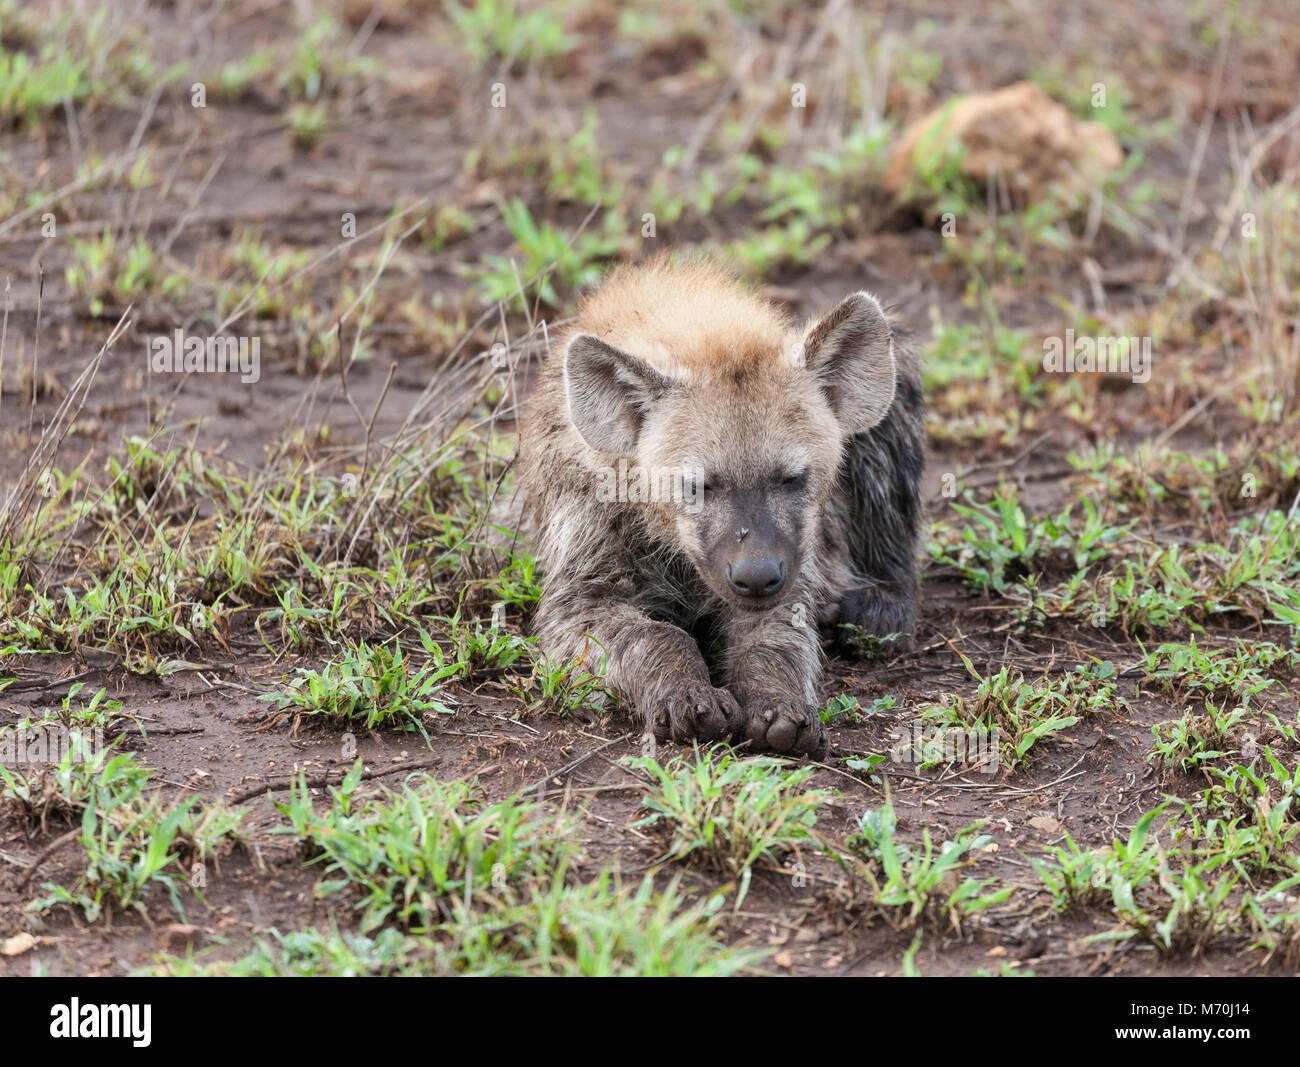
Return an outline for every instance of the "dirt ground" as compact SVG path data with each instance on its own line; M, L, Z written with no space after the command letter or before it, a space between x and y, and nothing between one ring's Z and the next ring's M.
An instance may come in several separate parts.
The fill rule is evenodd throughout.
M1249 189L1300 189L1294 77L1300 45L1283 5L1244 4L1199 17L1164 3L1136 23L1121 4L821 5L764 4L742 17L725 5L650 5L642 33L627 9L598 0L561 6L573 46L549 59L473 56L438 3L271 4L234 0L220 5L126 3L120 23L90 24L76 5L0 6L4 48L40 54L31 11L45 8L74 52L98 44L95 88L69 106L12 115L0 133L0 271L7 281L0 363L0 485L16 496L71 397L75 414L52 462L83 500L108 483L132 436L247 476L279 477L288 454L309 455L314 470L350 470L446 402L474 412L485 352L572 313L572 290L524 315L486 298L472 271L494 255L520 254L499 206L517 197L566 234L579 229L592 207L547 182L590 159L625 185L619 205L635 220L675 145L695 158L679 175L727 171L730 127L756 121L755 158L791 167L838 142L843 94L826 85L893 45L882 108L897 129L950 97L1031 78L1076 86L1123 81L1130 121L1119 139L1152 191L1147 221L1124 233L1109 215L1085 243L1086 212L1063 223L1067 247L1014 231L995 260L954 258L929 207L853 185L854 219L824 224L832 239L806 263L778 255L755 269L755 280L802 317L866 287L892 306L926 353L945 329L1022 330L1033 340L1089 320L1095 333L1154 334L1162 369L1141 389L1113 378L1043 402L992 386L977 360L932 387L926 494L931 520L960 532L945 477L983 501L1008 484L1028 516L1056 515L1089 485L1071 453L1152 446L1190 456L1230 455L1202 502L1200 481L1155 470L1166 492L1122 498L1152 543L1226 544L1233 521L1274 508L1286 514L1299 487L1294 392L1270 422L1252 417L1242 369L1267 348L1295 362L1295 300L1283 291L1297 251L1279 249L1263 282L1214 239L1244 172ZM928 565L913 651L830 661L823 693L893 706L830 726L832 750L805 785L835 794L819 809L817 832L843 843L864 811L892 801L901 841L947 840L976 822L989 837L962 873L1012 892L979 914L903 922L866 900L843 866L813 851L758 864L748 897L714 919L723 942L766 950L762 972L825 975L969 975L981 970L1057 975L1215 975L1295 973L1295 945L1263 947L1242 921L1168 948L1149 937L1099 938L1125 925L1107 900L1060 912L1031 861L1070 837L1086 849L1108 849L1169 796L1194 803L1230 756L1189 771L1154 758L1152 728L1204 708L1191 688L1161 689L1140 666L1150 648L1190 633L1177 619L1163 631L1053 612L1025 626L1018 594L976 589L939 554ZM320 876L272 803L302 771L320 799L361 756L369 784L397 786L409 770L477 782L491 801L525 793L579 819L578 883L616 862L625 880L682 878L689 899L702 901L728 880L705 868L663 862L663 842L642 826L644 781L623 761L641 748L626 711L525 712L517 692L523 665L461 679L439 693L450 713L423 716L428 735L278 716L264 699L298 669L321 668L338 648L271 641L256 621L275 595L226 596L220 632L175 646L182 665L154 674L131 667L148 641L111 628L48 644L5 623L0 724L58 709L78 681L82 700L102 688L131 715L118 746L147 764L164 795L249 807L242 846L207 863L202 895L186 895L183 917L160 890L90 921L76 907L28 908L43 884L73 886L87 867L72 815L36 825L7 805L0 822L0 974L108 975L144 972L191 949L211 964L233 959L266 932L356 925L345 900L316 893ZM988 776L963 763L854 769L844 761L886 752L923 708L964 697L1003 667L1048 680L1105 661L1115 664L1117 701L1031 747L1023 765ZM232 315L265 266L230 254L250 234L289 270L229 329L261 338L261 380L149 373L147 339L181 328L205 334ZM768 226L767 205L748 196L663 222L654 249L630 231L597 265L669 248L724 248ZM1294 774L1300 747L1268 723L1297 724L1296 667L1281 663L1247 704L1252 736ZM1296 632L1275 616L1208 609L1187 614L1204 646L1266 641L1293 648ZM24 568L3 609L18 619L27 585L60 593L97 565L94 551L57 554L58 529ZM318 94L298 78L299 47L321 11L335 19ZM120 243L99 287L70 278L108 227ZM803 74L815 106L790 120L762 94ZM154 252L149 284L124 288L122 250L139 236ZM221 73L264 47L282 58L237 89L222 88ZM1281 457L1248 502L1226 496L1262 453ZM82 397L78 380L124 315L127 321ZM370 637L411 636L373 617L362 627ZM498 409L492 430L508 450L513 420ZM338 355L359 338L364 348L341 375ZM598 149L582 142L584 114L594 115ZM1295 869L1296 847L1287 836L1276 861ZM526 633L527 611L510 608L509 630ZM204 497L194 508L200 523L220 510ZM500 82L510 106L484 104ZM192 106L196 82L206 83L207 107ZM139 48L162 77L140 74ZM163 523L178 538L187 511ZM68 543L93 544L93 523ZM131 175L142 148L149 178ZM553 145L578 146L560 166Z

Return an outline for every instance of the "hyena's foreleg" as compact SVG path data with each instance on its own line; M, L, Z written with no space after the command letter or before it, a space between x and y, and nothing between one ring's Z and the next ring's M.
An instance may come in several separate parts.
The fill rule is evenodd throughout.
M811 601L798 600L768 612L734 615L726 624L728 687L740 703L746 719L746 736L755 748L823 759L828 749L827 735L816 708L822 661L820 641Z
M632 710L637 720L660 741L719 740L737 735L745 725L741 708L732 694L711 684L708 668L693 637L684 630L668 622L651 619L633 605L601 591L587 591L557 582L553 585L564 592L543 597L534 626L540 647L549 657L567 663L583 657L593 674L603 673L605 682Z

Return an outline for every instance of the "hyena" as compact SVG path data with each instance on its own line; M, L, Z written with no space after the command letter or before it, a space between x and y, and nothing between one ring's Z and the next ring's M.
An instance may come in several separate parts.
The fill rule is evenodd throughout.
M753 748L823 758L829 743L816 710L823 652L819 628L852 624L872 635L914 632L924 438L921 389L915 353L872 295L854 292L822 318L796 329L786 314L710 264L660 262L618 270L582 302L576 323L556 340L522 412L520 458L525 520L542 571L545 590L532 626L548 657L604 666L606 683L658 740L748 740ZM681 472L681 492L663 493L663 472Z

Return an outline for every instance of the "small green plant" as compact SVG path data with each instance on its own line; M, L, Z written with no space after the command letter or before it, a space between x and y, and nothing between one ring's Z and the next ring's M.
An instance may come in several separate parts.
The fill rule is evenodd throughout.
M215 81L222 94L233 101L237 101L243 96L253 83L272 74L276 70L277 60L275 50L270 47L250 50L226 63L220 70Z
M509 64L545 60L565 55L577 45L579 39L567 33L559 13L564 6L555 4L528 9L517 0L472 0L468 3L448 0L446 9L460 36L461 44L471 57L481 64L495 59Z
M549 194L559 200L589 206L598 204L610 210L616 208L622 196L624 186L612 179L601 162L602 157L596 140L597 114L595 107L585 110L581 128L572 138L552 140L548 145L548 166L550 178L547 188Z
M226 254L231 274L238 284L219 294L218 309L221 314L228 314L236 307L245 307L257 318L269 319L278 317L301 318L308 289L307 282L298 276L312 259L309 250L274 246L265 242L257 229L242 230L235 244Z
M1263 893L1247 892L1243 894L1242 911L1254 940L1251 948L1264 950L1267 954L1266 959L1276 955L1288 966L1293 967L1300 961L1300 912L1295 911L1293 894L1300 883L1300 874L1279 883Z
M219 841L236 836L242 813L232 814L214 809L204 812L200 798L194 795L170 807L157 796L144 803L124 802L101 809L91 804L84 811L80 841L90 861L77 886L70 888L46 883L47 895L33 902L31 908L43 912L58 904L76 905L89 923L99 919L106 904L145 911L145 891L155 885L163 886L178 916L186 918L180 891L186 884L184 857L200 858Z
M420 631L421 644L439 665L455 666L457 670L446 675L444 680L455 678L469 679L482 672L499 673L521 661L530 662L535 649L530 641L497 625L485 626L482 621L462 619L462 606L458 606L453 616L437 616L434 621L442 626L451 648L452 658L448 659L441 645L426 631Z
M818 845L814 833L818 810L832 799L826 791L801 789L815 769L808 767L793 767L778 758L764 757L741 759L727 753L718 756L696 750L691 757L678 757L663 765L650 756L630 760L629 767L650 773L652 783L642 802L651 813L634 825L657 828L667 837L665 857L677 861L693 860L741 879L736 904L739 908L748 892L754 866L761 861L778 862L787 852Z
M595 283L601 275L601 264L618 252L625 238L625 224L617 213L605 213L602 230L582 231L571 236L543 221L539 223L522 200L515 199L501 205L502 218L524 257L517 263L507 256L491 254L484 257L483 266L469 269L469 275L477 281L481 298L490 302L503 302L512 309L522 311L521 292L526 295L531 284L536 284L538 297L547 305L558 306L560 291L568 293Z
M961 829L954 839L944 842L936 851L928 828L923 831L920 849L912 849L896 840L897 818L889 800L882 808L866 811L858 820L859 831L845 845L869 861L866 872L874 888L873 900L897 925L913 925L932 913L944 916L959 930L961 919L1008 900L1015 886L992 889L993 879L965 878L957 882L957 872L970 861L969 852L984 848L992 838L976 834L982 823Z
M536 558L516 546L512 546L513 550L508 563L488 585L487 594L508 606L523 610L529 609L540 601L542 593L542 585L536 569Z
M446 681L463 673L464 665L458 661L447 661L440 647L432 640L425 646L432 658L422 666L412 667L396 641L390 646L360 643L318 670L300 668L286 691L262 695L261 699L275 702L280 710L292 709L296 720L306 716L318 716L338 725L382 726L424 732L423 717L426 713L452 714L452 709L437 697Z
M1229 711L1227 705L1217 708L1207 700L1205 714L1197 716L1188 711L1182 718L1157 724L1152 727L1154 746L1150 759L1158 758L1167 766L1176 766L1185 773L1190 773L1210 761L1222 758L1232 751L1231 733L1248 715L1248 709L1240 706Z
M829 700L825 706L819 709L818 713L822 722L828 725L833 725L843 720L846 725L857 725L861 723L865 715L874 713L875 707L869 712L865 712L857 698L846 694L842 694Z
M756 277L765 277L781 269L808 266L829 246L833 238L829 233L816 233L811 223L805 218L796 216L781 224L771 225L729 245L725 253L746 273Z
M68 693L62 698L60 708L47 711L41 719L34 719L30 716L15 725L31 729L54 723L70 730L106 730L111 726L134 717L123 712L123 705L120 700L109 698L106 689L100 688L87 703L78 699L80 693L85 687L85 683L77 682L70 687Z
M845 623L839 625L839 629L845 636L850 654L856 659L867 661L890 658L896 655L906 647L907 635L899 633L880 635L870 633L855 624Z
M0 114L12 116L30 126L52 110L90 95L95 90L86 62L48 43L35 61L23 51L0 51Z
M953 567L972 591L1006 593L1017 578L1034 573L1043 573L1053 566L1081 572L1106 557L1129 530L1109 525L1088 497L1081 501L1083 524L1074 520L1075 504L1056 515L1028 521L1011 487L1002 486L989 503L951 504L952 509L968 521L955 538L930 544L930 554L935 561Z
M257 938L248 951L230 962L202 963L193 957L163 961L147 973L156 976L181 977L211 976L256 977L341 977L411 975L422 973L417 965L419 940L395 928L382 928L371 935L340 931L333 922L328 930L309 929L282 931L272 928L269 938Z
M1047 675L1030 683L1021 673L1004 666L996 674L984 677L975 670L968 657L959 653L968 672L978 684L973 698L959 696L922 710L922 720L928 722L975 728L1000 742L1002 763L1009 771L1023 765L1030 750L1038 743L1077 724L1084 716L1112 713L1126 703L1115 689L1116 668L1108 660L1089 668L1079 667L1059 679ZM927 762L941 762L943 753L937 751Z
M1204 648L1194 636L1186 643L1165 643L1145 655L1144 667L1148 679L1157 683L1162 690L1180 700L1192 696L1209 697L1232 697L1248 708L1253 696L1275 685L1275 680L1267 676L1267 671L1295 669L1300 663L1300 651L1281 647L1270 642L1248 643L1238 639L1232 648Z
M524 703L523 713L552 715L563 718L570 717L589 718L591 713L598 713L604 710L611 700L611 694L604 684L602 664L595 674L589 672L583 658L567 663L552 659L539 651L530 650L533 672L526 680L512 686L510 691Z
M944 62L943 53L932 47L904 45L894 59L894 75L903 87L918 90L926 90L942 73ZM926 25L918 24L914 34L915 39L923 42L928 35Z
M102 795L110 797L139 795L147 782L150 771L128 754L112 754L106 749L83 760L74 752L65 753L56 767L52 765L27 775L16 772L0 764L0 778L5 784L3 799L5 808L30 830L46 831L50 823L75 825L86 808Z
M280 832L291 832L303 842L314 862L324 864L324 879L316 892L325 897L349 888L357 894L364 934L390 922L419 931L453 918L459 908L512 900L522 884L545 876L565 859L564 827L540 805L513 798L490 804L481 800L473 786L463 782L440 783L429 775L412 776L397 793L385 790L376 795L360 795L362 767L360 759L338 787L330 787L331 805L323 812L316 811L304 775L277 810L290 821Z
M624 887L616 872L606 870L590 882L568 885L559 878L531 890L528 902L497 912L475 915L460 929L448 958L451 972L472 975L540 974L566 976L727 976L756 968L768 951L744 946L726 947L713 931L709 910L716 897L691 906L674 882L661 893L655 891L653 878L648 875L633 887Z
M900 861L906 863L912 853L906 845L896 842L897 818L893 805L888 803L878 808L868 809L857 819L858 830L845 841L846 847L878 863L884 863L884 849L892 848Z
M402 975L725 976L756 969L767 950L723 945L704 906L690 905L675 884L657 893L650 875L633 887L625 887L615 871L606 870L590 881L567 884L560 869L550 883L530 888L525 901L482 910L460 910L455 920L418 935L387 926L368 933L345 933L332 924L328 930L274 931L232 962L202 963L194 959L166 960L149 973L167 975L308 976Z
M1054 910L1064 913L1093 904L1105 894L1100 884L1103 864L1096 853L1079 847L1067 831L1064 846L1049 846L1046 850L1051 859L1030 856L1030 862L1051 894Z
M940 404L959 418L973 399L970 382L981 382L989 407L996 407L1000 401L1018 400L1023 402L1035 400L1038 389L1032 363L1024 356L1030 345L1030 338L1027 332L1011 329L995 323L992 329L978 325L949 323L936 318L924 370L924 382L928 394L937 395ZM989 426L996 426L996 412L981 412Z
M70 291L88 299L90 314L103 315L107 300L126 302L136 300L153 291L156 285L164 296L183 289L184 281L180 275L172 274L159 281L160 272L154 252L143 235L138 235L132 243L126 245L107 226L100 238L70 238L75 262L66 269L66 280Z
M948 131L951 114L961 101L961 97L955 97L946 103L943 110L926 129L916 143L912 154L908 187L903 190L904 196L930 200L934 214L951 213L959 217L968 216L982 198L974 180L965 172L963 164L967 154L967 147Z
M32 780L0 766L7 801L18 805L30 819L54 811L69 819L80 817L81 833L77 839L86 853L87 865L74 887L44 883L45 895L30 903L33 911L45 912L58 905L76 906L88 922L95 922L108 906L145 912L146 892L157 885L164 888L178 916L185 916L180 890L188 883L179 861L204 862L231 841L239 841L245 812L205 805L195 794L174 803L165 802L160 791L146 797L144 790L151 773L129 754L115 754L105 748L84 761L67 754L55 772L43 772Z
M383 68L374 57L352 55L348 45L350 39L334 16L323 13L298 33L291 53L276 64L276 84L290 99L313 102L329 91L337 91L351 81L364 77L375 77ZM238 75L247 76L249 72L241 69Z
M288 109L286 120L293 131L295 146L303 150L310 149L325 132L329 124L328 113L321 104L297 104Z

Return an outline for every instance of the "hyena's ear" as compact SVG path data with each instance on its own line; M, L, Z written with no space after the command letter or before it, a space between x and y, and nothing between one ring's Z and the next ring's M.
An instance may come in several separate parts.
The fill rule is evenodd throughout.
M852 294L808 330L802 345L802 360L817 376L834 413L846 432L851 434L873 427L885 417L894 399L896 384L896 370L891 330L879 302L868 293L860 291Z
M598 451L617 454L634 453L646 412L654 402L671 388L672 382L644 360L620 349L591 334L578 334L571 339L565 351L564 379L571 421L588 444Z

